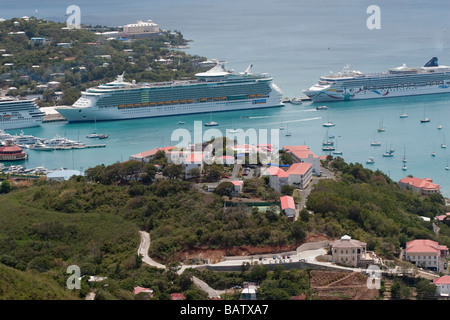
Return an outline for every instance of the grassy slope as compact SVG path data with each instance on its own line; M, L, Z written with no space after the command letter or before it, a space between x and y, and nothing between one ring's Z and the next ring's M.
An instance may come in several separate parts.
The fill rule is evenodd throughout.
M17 270L0 264L0 299L5 300L71 300L78 299L76 293L63 288L55 281L43 275L27 271L26 272Z

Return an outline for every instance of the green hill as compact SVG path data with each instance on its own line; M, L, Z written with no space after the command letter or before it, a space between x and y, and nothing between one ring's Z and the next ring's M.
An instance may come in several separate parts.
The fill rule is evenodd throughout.
M7 266L0 264L0 300L70 300L79 299L76 292L72 292L58 284L56 281L44 275L28 271L26 272L17 270Z

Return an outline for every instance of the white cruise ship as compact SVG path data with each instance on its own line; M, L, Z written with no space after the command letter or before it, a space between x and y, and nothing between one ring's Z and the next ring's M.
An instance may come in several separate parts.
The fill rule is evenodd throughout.
M44 118L45 113L40 110L33 100L22 100L11 98L2 98L0 101L0 129L15 129L39 126L42 122Z
M224 68L224 62L220 62L210 70L196 74L197 80L175 81L160 83L145 83L125 82L122 73L115 81L92 88L82 93L81 97L71 106L62 106L54 108L69 122L86 121L94 121L128 119L186 114L240 110L282 106L282 90L273 83L273 79L266 74L255 74L250 72L251 64L245 72L235 73Z
M414 68L407 67L406 65L388 70L388 72L376 73L369 73L365 74L358 71L350 71L347 66L343 71L336 74L331 73L320 78L318 82L308 90L303 91L313 102L336 101L342 101L394 97L443 93L450 93L450 67L446 66L438 66L438 58L434 57L422 67Z

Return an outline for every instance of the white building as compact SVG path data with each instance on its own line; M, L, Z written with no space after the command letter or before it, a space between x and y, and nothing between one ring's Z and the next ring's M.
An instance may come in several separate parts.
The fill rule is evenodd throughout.
M185 178L189 178L193 177L192 172L191 170L196 169L198 169L200 174L201 174L203 167L203 153L201 152L191 152L182 160L182 164L184 169L185 174Z
M137 23L125 25L123 28L123 36L126 38L139 38L152 37L159 34L160 30L158 24L154 23L152 20L148 20L145 22L138 20Z
M312 178L312 164L308 163L294 163L285 171L278 167L272 166L266 170L265 174L270 176L269 180L269 184L275 191L280 191L284 185L289 185L299 189L304 189L308 185Z
M436 286L436 292L438 296L443 297L447 297L447 299L450 295L450 276L446 275L439 278L434 279L433 282Z
M85 175L81 172L76 170L59 170L47 174L47 180L58 181L62 182L60 181L68 180L73 176Z
M310 151L309 147L305 145L301 145L297 146L283 146L283 148L287 153L291 155L294 161L294 162L303 163L310 163L312 166L312 172L315 173L319 173L320 171L320 158Z
M287 196L280 197L281 207L281 208L285 213L288 218L294 218L296 213L296 208L294 200L292 196L291 196L285 195Z
M448 247L441 245L434 241L425 239L418 239L406 243L405 254L405 260L410 262L416 265L416 266L431 269L439 272L445 270L445 265L446 259L448 255Z

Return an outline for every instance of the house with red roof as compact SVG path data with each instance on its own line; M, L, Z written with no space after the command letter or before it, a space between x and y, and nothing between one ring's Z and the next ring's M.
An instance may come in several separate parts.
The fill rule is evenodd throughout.
M445 220L446 218L450 219L450 212L445 213L447 214L437 216L435 217L436 219L437 220L441 222Z
M137 295L141 293L146 293L151 299L153 296L153 290L151 290L151 289L138 286L134 288L134 295Z
M193 177L192 171L190 170L197 169L198 169L200 174L201 174L203 167L203 162L204 158L203 156L203 152L191 152L186 154L186 156L182 161L183 168L185 173L185 178L189 178Z
M441 245L440 246L438 242L426 239L419 239L407 242L404 252L405 260L410 262L414 264L419 267L427 268L439 272L445 270L445 265L446 261L449 251L447 246Z
M296 208L294 200L295 199L291 196L286 195L282 197L280 197L281 208L285 213L288 218L295 218L296 212Z
M233 194L240 194L242 192L243 186L243 181L242 181L235 180L230 182L234 185L234 189Z
M286 171L281 168L277 166L271 166L265 170L265 175L269 176L269 184L273 189L277 191L281 191L281 189L284 185L288 185L292 186L296 188L303 189L308 185L312 178L312 164L308 163L293 163Z
M171 299L172 300L185 300L186 298L183 293L172 293L171 295L170 293Z
M449 275L445 275L447 276L444 276L434 279L433 282L436 286L436 292L438 296L443 297L447 297L447 299L450 295L450 277Z
M175 147L171 146L167 146L169 147L157 148L155 148L150 150L141 152L137 154L131 155L129 158L129 160L134 160L147 163L152 160L157 153L158 151L162 151L166 152L171 150Z
M316 174L320 172L320 157L319 157L312 152L310 150L308 146L304 145L299 145L297 146L283 146L283 149L293 158L294 162L303 163L310 163L312 166L312 172Z
M410 189L420 193L424 195L429 195L435 193L440 193L440 185L436 184L432 182L432 179L428 178L422 179L415 177L405 177L399 181L399 187L402 189Z

